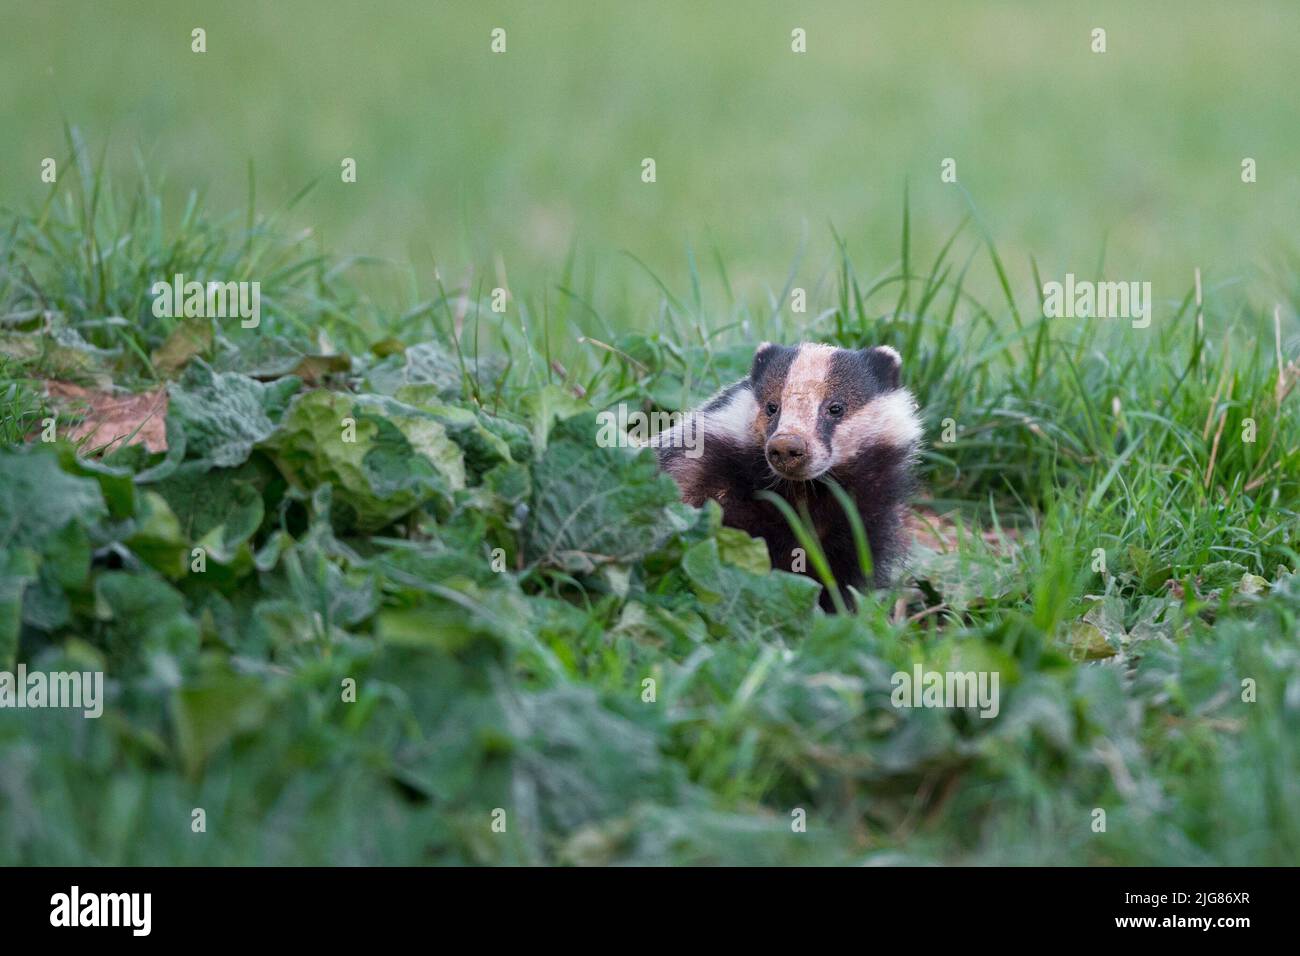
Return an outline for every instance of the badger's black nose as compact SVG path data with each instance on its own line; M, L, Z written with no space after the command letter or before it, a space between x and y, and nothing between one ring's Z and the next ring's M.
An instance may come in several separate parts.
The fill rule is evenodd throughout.
M774 436L768 441L766 450L769 461L774 467L785 470L798 469L802 464L807 452L807 445L803 438L796 435L784 434Z

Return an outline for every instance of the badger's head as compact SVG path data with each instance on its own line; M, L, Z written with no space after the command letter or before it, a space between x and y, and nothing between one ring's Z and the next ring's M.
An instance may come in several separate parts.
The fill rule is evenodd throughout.
M900 387L901 357L887 345L852 351L809 342L791 347L763 343L756 352L748 383L756 404L753 428L772 473L786 480L812 480L840 466L846 466L878 445L907 448L919 441L921 430L910 393Z

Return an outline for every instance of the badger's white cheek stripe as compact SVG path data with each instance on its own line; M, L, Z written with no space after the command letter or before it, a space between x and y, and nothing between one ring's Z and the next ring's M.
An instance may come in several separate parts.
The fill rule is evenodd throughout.
M832 433L832 460L836 465L852 458L868 445L882 445L898 447L907 447L919 441L922 433L921 425L915 413L915 400L906 389L897 389L869 402L841 422Z
M740 445L752 444L754 440L754 423L757 412L757 404L751 391L747 388L738 389L724 406L707 412L698 410L690 413L686 418L669 430L659 433L650 439L648 444L653 447L659 446L697 448L711 437L719 437ZM701 406L706 407L716 399L716 395Z
M738 444L750 444L755 438L754 424L758 413L757 402L751 390L747 388L738 389L725 406L703 414L703 430L706 440L708 435L713 434L724 437Z

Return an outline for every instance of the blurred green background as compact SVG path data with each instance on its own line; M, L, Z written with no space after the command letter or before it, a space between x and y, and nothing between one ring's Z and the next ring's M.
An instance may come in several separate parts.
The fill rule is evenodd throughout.
M706 3L702 2L18 3L0 0L0 205L21 211L0 234L0 651L47 669L104 669L119 686L107 720L0 719L0 863L1024 862L1293 864L1300 856L1300 576L1300 423L1294 413L1296 258L1298 4ZM649 462L592 444L591 412L620 402L676 410L744 372L759 334L898 346L927 422L926 509L944 529L909 562L904 603L865 601L857 617L813 615L810 588L773 575L706 511L689 518ZM168 457L118 452L105 467L34 439L54 377L169 390ZM1105 321L1056 322L1030 316L1032 260L1042 273L1153 282L1153 330ZM148 287L171 270L266 280L267 321L255 331L154 317ZM1004 673L1005 710L996 722L886 705L891 672L958 665ZM972 208L1012 274L1006 295L974 228L932 269L935 251ZM157 180L176 221L196 190L217 218L154 229ZM793 273L809 290L807 315L756 308ZM398 267L356 274L296 237L305 229L334 254L382 257ZM335 428L348 411L366 424L365 476ZM1182 308L1195 266L1206 273L1205 334ZM110 178L69 169L68 125ZM423 306L377 307L353 283L424 298ZM60 159L59 203L45 216L40 163ZM497 319L480 306L504 279L515 304ZM190 574L192 548L216 540L209 571ZM908 269L900 270L905 183L911 200ZM490 834L489 813L509 806L509 839ZM357 707L338 701L343 677L363 680ZM289 405L289 369L317 380ZM209 839L188 829L196 806L212 814ZM659 679L658 707L640 698L646 673ZM791 807L810 810L807 835L790 829ZM1110 813L1109 838L1090 829L1096 807ZM341 158L357 159L359 182L340 182ZM957 159L958 185L939 181L943 158ZM507 54L489 52L492 28L507 29ZM1241 158L1257 160L1259 182L1241 183ZM190 52L192 28L206 29L208 53ZM496 546L511 556L511 574L490 568ZM244 215L253 167L259 219ZM808 53L790 52L793 28L807 30ZM1108 53L1089 51L1095 27L1107 30ZM657 183L640 181L645 156L657 160ZM270 215L316 182L283 219Z
M1094 270L1104 249L1108 277L1153 280L1157 302L1180 300L1197 265L1218 281L1269 276L1292 246L1300 189L1295 170L1300 120L1295 78L1300 6L1294 3L849 3L515 0L511 2L262 3L4 2L0 16L1 202L26 209L49 193L37 174L43 156L67 157L63 123L75 125L111 170L134 171L137 151L176 200L199 188L218 211L246 203L249 162L256 170L258 208L273 209L314 178L321 183L293 213L293 225L313 229L330 251L382 256L458 283L474 270L503 271L512 285L555 278L573 247L581 269L655 293L639 270L600 267L626 249L671 283L687 276L689 248L703 262L721 255L738 294L780 288L806 242L800 273L816 277L830 266L833 222L857 258L882 268L897 257L902 188L910 182L915 232L936 246L967 210L965 190L1025 291L1031 254L1046 277ZM955 157L960 187L939 182L940 161ZM1239 164L1247 155L1258 161L1258 183L1242 184ZM358 161L358 183L340 182L340 159ZM492 28L507 30L508 53L489 52ZM206 28L208 53L191 53L190 30ZM1108 53L1090 52L1093 27L1107 30ZM791 53L792 28L807 30L808 53ZM639 164L656 159L658 182L642 184Z

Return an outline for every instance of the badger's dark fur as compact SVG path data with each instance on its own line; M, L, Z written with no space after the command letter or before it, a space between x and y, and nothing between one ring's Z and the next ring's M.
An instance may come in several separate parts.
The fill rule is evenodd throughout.
M766 540L773 567L796 571L798 541L777 506L755 495L765 489L779 494L796 510L805 505L837 583L865 587L849 519L824 479L833 477L856 503L868 537L873 565L873 586L884 586L907 545L904 524L906 503L914 487L914 463L922 432L911 394L900 386L901 358L891 347L847 350L812 343L789 347L763 343L756 352L750 376L722 390L676 428L655 439L660 466L678 482L684 501L699 506L711 498L721 505L724 523ZM817 578L813 564L804 556L802 572ZM822 593L822 607L833 607L829 593Z

